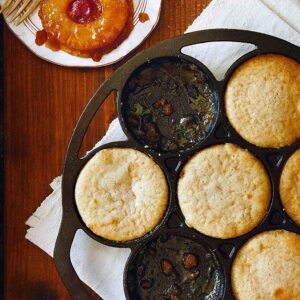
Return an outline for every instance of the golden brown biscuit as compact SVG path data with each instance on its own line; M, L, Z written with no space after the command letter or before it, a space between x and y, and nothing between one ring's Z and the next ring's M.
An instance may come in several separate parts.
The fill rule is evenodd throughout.
M258 225L264 217L268 209L271 195L271 191L269 178L261 162L247 151L233 144L224 144L215 146L202 150L191 158L182 170L178 184L178 197L180 206L188 226L192 227L204 234L214 237L223 239L236 237L248 232Z
M168 202L168 186L164 174L158 165L148 156L134 149L122 148L112 148L99 151L85 166L82 170L78 178L75 189L75 197L78 210L84 222L95 234L111 240L120 241L126 241L141 237L155 228L161 220L166 210Z
M289 145L293 143L300 138L300 64L293 60L283 56L277 55L270 54L266 55L259 55L247 61L238 68L233 74L228 83L225 95L225 101L226 113L230 122L237 132L247 141L258 146L265 147L277 148Z
M291 218L300 226L300 148L289 158L282 172L280 180L280 194L282 203L286 211Z
M232 275L231 282L236 300L300 300L300 237L298 234L283 230L276 230L274 231L269 231L259 234L248 241L241 249L238 253L234 261L232 269Z

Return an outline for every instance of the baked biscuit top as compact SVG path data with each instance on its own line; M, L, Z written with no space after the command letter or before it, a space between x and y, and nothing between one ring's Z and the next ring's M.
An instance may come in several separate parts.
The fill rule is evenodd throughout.
M300 300L300 235L295 233L283 230L275 230L261 233L249 240L241 249L238 253L234 261L232 269L232 278L231 278L234 295L237 300L255 300L259 299L278 300Z
M225 94L225 105L227 117L234 128L244 139L253 144L263 147L279 148L293 143L300 138L300 64L293 60L279 55L268 54L266 55L260 55L250 59L237 68L229 80Z
M157 164L148 156L134 149L122 148L112 148L99 151L85 166L82 170L77 181L75 191L75 197L78 210L85 224L96 234L107 239L118 241L126 241L138 238L146 234L156 227L163 217L167 207L168 201L168 186L163 172Z
M188 226L192 227L204 234L214 237L224 239L237 237L250 231L262 221L269 207L271 195L271 190L269 178L265 169L261 162L257 159L249 152L233 144L225 144L209 147L199 152L191 158L182 170L178 184L178 197L180 206Z
M288 215L300 226L300 149L298 149L288 160L285 165L281 175L280 181L280 185L279 189L282 203Z

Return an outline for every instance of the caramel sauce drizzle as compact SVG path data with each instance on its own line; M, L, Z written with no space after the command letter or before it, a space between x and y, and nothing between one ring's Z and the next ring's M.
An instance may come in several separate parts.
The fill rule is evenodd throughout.
M96 62L101 60L102 56L110 52L118 47L130 34L134 27L133 23L134 9L132 1L128 1L130 6L130 10L128 18L126 23L122 31L119 35L115 40L115 41L106 47L95 50L89 51L82 51L74 49L64 47L59 41L44 30L37 31L35 41L36 45L40 46L44 45L53 51L63 50L68 53L75 56L84 57L88 57L92 58ZM41 9L38 14L41 15Z

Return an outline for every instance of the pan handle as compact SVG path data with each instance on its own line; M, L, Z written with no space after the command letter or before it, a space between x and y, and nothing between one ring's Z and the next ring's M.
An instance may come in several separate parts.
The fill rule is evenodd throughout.
M86 106L73 132L68 148L66 157L65 166L69 166L69 163L73 164L74 162L79 160L79 153L80 149L83 139L91 121L98 110L113 90L119 92L119 88L116 87L115 80L116 75L112 74L110 78L105 81L99 88L92 97L89 102Z
M93 96L84 110L75 128L70 142L68 148L63 172L62 191L62 196L63 214L62 221L57 239L55 244L54 257L55 264L62 280L73 299L78 300L93 300L92 296L87 291L78 276L71 262L70 256L70 252L76 231L81 227L78 217L74 212L76 211L75 204L73 199L74 187L74 182L76 182L77 173L84 161L80 160L78 155L81 147L82 141L90 123L98 110L109 95L114 90L118 90L113 83L115 79L114 74L110 78L103 83Z
M210 30L205 30L188 33L183 35L166 41L166 42L174 45L180 52L183 47L189 46L200 43L213 42L222 42L226 41L248 43L255 45L264 49L264 52L273 52L275 48L281 51L286 52L287 44L290 48L290 52L294 52L299 54L299 47L286 41L276 37L261 33L257 32L234 29L208 29Z
M91 300L93 299L91 295L89 295L82 282L79 278L71 262L70 253L71 248L77 229L73 226L68 226L67 222L62 222L60 230L56 241L54 253L54 260L58 271L64 284L72 297L72 299L79 300Z

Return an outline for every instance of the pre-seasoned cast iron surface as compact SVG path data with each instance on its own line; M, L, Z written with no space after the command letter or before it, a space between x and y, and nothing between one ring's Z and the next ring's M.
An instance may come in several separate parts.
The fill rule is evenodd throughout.
M217 299L222 296L223 288L223 276L220 265L212 251L208 249L203 245L185 237L165 234L158 237L139 252L129 268L128 283L130 297L137 300L141 299L150 300L154 299L173 300L208 300Z
M212 88L212 83L204 72L198 66L183 59L166 57L154 60L146 64L132 75L125 88L125 93L122 100L124 105L123 110L128 128L133 135L140 143L156 150L169 151L173 152L187 149L204 139L212 124L217 114L217 109Z
M76 127L67 152L64 171L62 188L63 204L63 219L56 245L54 255L55 262L65 284L74 299L82 300L91 299L83 287L72 265L70 258L70 250L76 231L80 228L97 241L115 247L130 247L132 251L125 269L124 279L136 273L138 269L130 269L131 261L142 251L146 249L149 241L162 234L193 235L196 242L204 241L216 256L224 273L224 296L217 296L211 299L218 300L228 300L234 299L231 286L231 266L236 253L245 242L255 235L266 230L283 229L292 231L300 234L300 228L286 214L281 203L278 189L281 172L285 163L292 153L300 148L300 140L288 147L277 149L262 149L243 140L230 125L224 112L224 103L223 96L228 81L231 75L238 66L248 59L257 55L268 53L274 53L284 55L300 62L300 49L294 45L279 39L259 33L237 30L218 29L195 32L165 41L139 54L121 67L100 87L85 109ZM118 90L117 104L118 108L118 115L122 128L130 140L126 142L117 142L104 147L132 147L151 155L165 172L170 190L170 205L166 215L160 226L147 236L130 243L119 243L102 239L94 235L86 228L77 211L74 199L74 188L78 175L85 164L102 147L98 148L87 157L83 159L78 158L80 146L90 122L99 108L112 90ZM231 41L248 43L256 45L257 49L247 54L234 63L227 73L224 80L217 82L204 65L201 69L209 78L210 88L218 96L214 99L218 109L218 113L205 139L183 152L171 151L158 151L153 147L144 148L145 144L132 136L122 105L126 93L125 86L132 74L142 66L160 57L172 57L191 61L198 65L202 64L182 54L181 49L186 46L198 43L213 42L217 41ZM263 221L255 229L241 237L225 240L211 238L195 232L186 226L181 212L178 207L176 185L182 167L195 152L213 145L226 143L234 143L254 154L264 165L270 177L272 188L272 199L269 211ZM164 99L168 102L157 103L158 110L166 115L170 114L169 99ZM127 299L136 300L135 296L131 297L128 288L127 280L124 280L124 291ZM164 266L167 273L174 268L165 261ZM157 273L160 278L170 279L158 269ZM186 261L190 264L196 263L192 257L188 257ZM174 214L178 219L174 221ZM144 282L146 287L150 283ZM197 256L200 262L201 257Z

